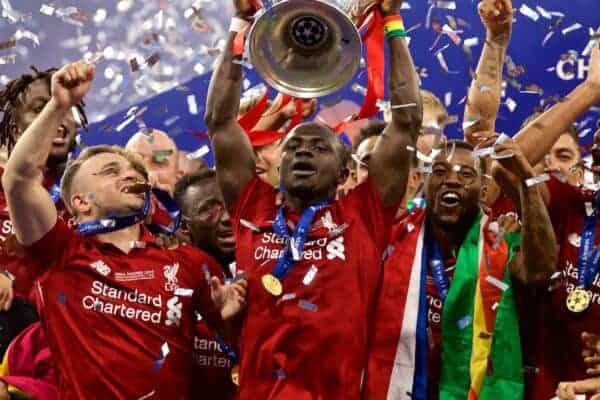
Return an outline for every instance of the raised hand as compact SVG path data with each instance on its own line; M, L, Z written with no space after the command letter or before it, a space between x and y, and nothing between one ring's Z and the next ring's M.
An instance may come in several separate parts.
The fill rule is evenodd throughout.
M255 6L256 2L249 0L234 0L234 3L236 11L236 17L240 18L247 19L253 16L257 10Z
M597 40L593 47L590 58L589 65L589 69L588 76L586 82L591 85L600 93L600 40ZM600 34L600 30L596 31L596 35Z
M383 15L384 16L388 16L393 15L399 13L401 7L403 2L403 0L380 0L379 3L380 9Z
M223 285L218 277L212 277L210 282L211 290L211 297L215 306L220 312L223 319L226 320L235 316L242 311L246 303L246 292L247 282L245 279L237 281L238 282Z
M81 103L86 94L89 92L94 76L95 71L94 66L83 61L79 61L64 66L52 76L51 87L51 92L52 98L60 108L68 109Z
M561 400L576 400L578 394L585 394L592 395L589 400L600 400L600 378L593 378L584 380L572 382L560 382L556 391L556 396Z
M483 23L487 30L488 36L495 40L500 40L504 43L508 42L512 30L513 12L512 4L511 0L482 0L478 6L478 11Z

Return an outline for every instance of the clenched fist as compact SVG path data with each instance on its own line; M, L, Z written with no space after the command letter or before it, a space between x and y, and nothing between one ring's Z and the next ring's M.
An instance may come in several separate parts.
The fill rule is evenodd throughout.
M51 89L51 94L53 99L60 108L68 109L81 103L86 94L89 92L94 76L95 71L94 66L83 61L79 61L64 66L52 76Z
M491 39L502 44L508 44L512 30L513 14L513 9L511 0L482 0L478 6L478 11L483 23L487 29L488 35Z

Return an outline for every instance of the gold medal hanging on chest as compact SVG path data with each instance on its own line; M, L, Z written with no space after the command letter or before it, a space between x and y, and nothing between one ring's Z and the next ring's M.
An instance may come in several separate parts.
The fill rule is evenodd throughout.
M576 288L567 296L566 303L567 307L569 311L576 313L580 313L586 310L590 306L592 298L591 292L582 288Z
M231 373L231 379L233 383L237 386L239 386L239 365L236 365L232 368Z
M265 290L273 296L278 297L282 294L283 290L282 284L280 280L271 274L266 274L262 276L262 284Z

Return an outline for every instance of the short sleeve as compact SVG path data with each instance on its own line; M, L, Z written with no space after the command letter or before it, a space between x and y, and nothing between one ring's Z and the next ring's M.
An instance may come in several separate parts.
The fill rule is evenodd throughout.
M62 218L58 218L53 228L49 231L39 240L29 246L24 247L28 256L34 259L54 264L59 261L66 258L70 254L72 250L78 248L82 238L78 233L68 226Z
M256 216L263 215L268 215L273 212L276 206L276 202L277 190L273 187L255 175L246 185L239 196L235 204L228 210L231 216L234 232L238 231L240 220L243 219L251 221L255 220Z
M345 209L352 209L354 213L358 214L375 240L377 245L382 251L387 246L392 226L400 203L385 207L382 197L373 180L370 177L347 194L348 195L340 200L341 206Z

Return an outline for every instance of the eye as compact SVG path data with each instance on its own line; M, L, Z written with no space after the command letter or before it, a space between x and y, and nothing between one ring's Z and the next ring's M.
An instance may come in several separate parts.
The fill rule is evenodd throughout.
M446 175L447 172L445 167L440 166L438 166L433 168L432 173L435 176L441 177Z
M324 146L318 145L314 147L315 151L320 152L318 153L323 153L327 152L328 149Z
M468 169L462 168L461 167L460 175L465 178L473 178L476 176L474 172Z

